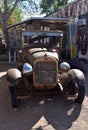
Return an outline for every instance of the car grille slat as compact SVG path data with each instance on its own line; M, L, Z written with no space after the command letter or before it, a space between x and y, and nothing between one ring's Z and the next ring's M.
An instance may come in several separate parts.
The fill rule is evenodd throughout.
M49 61L51 62L37 62L35 65L35 72L34 70L35 74L35 83L38 84L49 84L56 83L56 72L57 74L56 69L57 71L56 67L56 63L53 61Z

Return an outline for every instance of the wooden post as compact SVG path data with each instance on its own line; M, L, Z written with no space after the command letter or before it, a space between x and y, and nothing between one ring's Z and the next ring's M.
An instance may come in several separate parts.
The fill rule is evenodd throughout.
M11 63L11 50L9 50L9 63Z
M16 42L17 44L17 39L16 30L14 30L14 62L16 62L16 51L17 45Z
M14 62L16 62L16 50L14 48Z

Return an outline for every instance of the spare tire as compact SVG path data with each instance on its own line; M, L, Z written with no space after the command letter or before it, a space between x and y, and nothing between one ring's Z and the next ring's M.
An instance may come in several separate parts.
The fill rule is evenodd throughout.
M81 70L85 75L86 73L86 69L85 64L78 59L76 58L72 59L71 59L67 61L70 65L72 69L77 69Z
M75 103L83 104L82 103L85 97L85 86L78 86L78 96L75 100Z

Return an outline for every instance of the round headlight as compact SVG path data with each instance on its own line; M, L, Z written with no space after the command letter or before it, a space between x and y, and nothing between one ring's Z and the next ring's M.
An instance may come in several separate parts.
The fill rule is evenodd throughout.
M31 72L33 71L31 70L33 70L31 65L27 63L26 62L23 66L23 73L26 73L24 74Z
M65 72L70 70L70 65L66 62L62 62L60 65L60 69L63 71L65 71Z

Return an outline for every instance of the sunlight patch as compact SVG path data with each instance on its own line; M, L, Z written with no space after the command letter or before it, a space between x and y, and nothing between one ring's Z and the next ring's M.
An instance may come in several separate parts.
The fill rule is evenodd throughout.
M31 130L35 130L41 128L43 130L45 129L50 130L55 130L55 128L52 128L54 127L50 124L48 122L43 115L38 122L33 126Z
M88 96L85 96L85 98L83 102L83 105L85 109L88 109Z
M7 72L6 71L4 72L0 72L0 77L4 76L4 74L5 76Z

